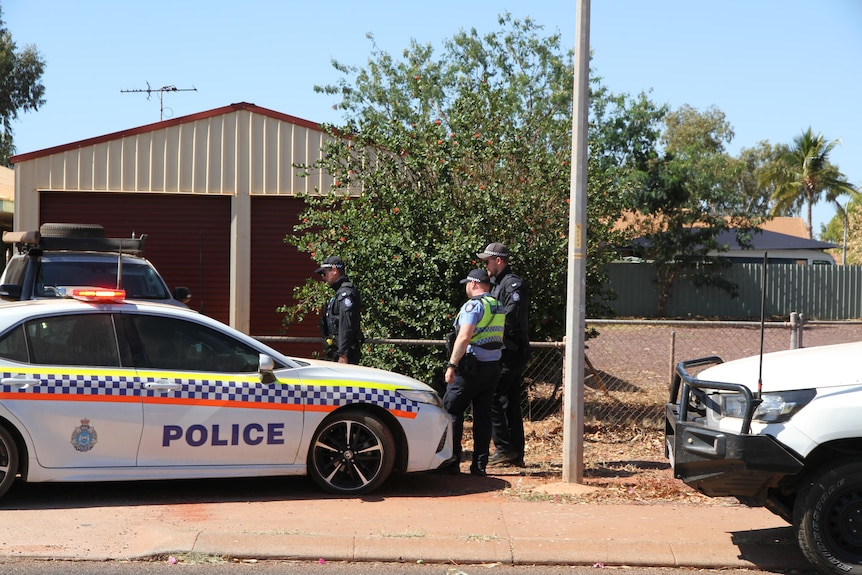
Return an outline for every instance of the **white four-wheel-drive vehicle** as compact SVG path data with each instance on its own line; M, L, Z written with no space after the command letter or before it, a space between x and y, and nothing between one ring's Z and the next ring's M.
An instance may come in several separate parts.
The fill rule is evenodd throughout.
M681 362L677 367L666 412L666 452L676 477L707 496L732 496L748 506L764 506L792 524L802 552L821 572L832 574L862 574L862 342L782 351L724 363L717 356Z

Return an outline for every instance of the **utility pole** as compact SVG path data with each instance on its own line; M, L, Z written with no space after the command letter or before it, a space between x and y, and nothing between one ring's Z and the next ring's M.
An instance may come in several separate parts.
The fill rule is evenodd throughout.
M563 423L564 437L562 479L564 483L583 483L583 418L584 384L585 274L586 247L587 165L588 161L587 142L589 96L589 62L590 0L576 0L576 36L573 97L571 179L569 214L566 332Z
M146 93L148 101L153 92L158 92L160 103L160 120L161 122L164 118L163 96L165 92L196 91L197 91L196 87L179 89L173 85L167 85L157 89L151 89L149 82L147 82L147 89L137 89L121 90L121 93Z

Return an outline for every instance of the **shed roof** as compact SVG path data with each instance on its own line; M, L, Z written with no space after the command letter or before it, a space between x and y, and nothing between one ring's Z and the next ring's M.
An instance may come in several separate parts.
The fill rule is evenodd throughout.
M64 144L36 151L15 155L10 158L11 163L18 163L59 153L123 138L163 129L237 111L244 110L314 130L322 131L320 124L258 106L252 103L240 102L198 113L169 119L154 123L74 142Z

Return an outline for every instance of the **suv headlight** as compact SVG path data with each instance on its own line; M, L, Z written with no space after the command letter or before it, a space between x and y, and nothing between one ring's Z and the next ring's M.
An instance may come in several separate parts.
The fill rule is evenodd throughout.
M752 420L768 423L776 423L789 420L792 416L810 402L816 395L816 390L812 389L799 390L765 393L761 396L761 402L754 410ZM722 416L738 418L744 418L745 401L743 396L738 394L721 394L720 403Z
M401 389L396 392L406 398L421 403L425 403L437 406L443 408L442 399L437 392L433 391L411 390Z

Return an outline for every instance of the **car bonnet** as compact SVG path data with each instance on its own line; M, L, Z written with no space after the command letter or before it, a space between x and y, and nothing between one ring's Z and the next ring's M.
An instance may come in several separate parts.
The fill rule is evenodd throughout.
M799 389L862 385L862 371L859 360L862 355L862 342L851 343L789 350L764 354L761 375L760 356L754 356L727 362L706 369L697 374L698 379L709 381L742 384L754 391L758 390L758 379L762 378L762 392Z
M392 386L400 388L428 391L433 390L430 386L416 379L400 374L376 368L318 360L302 358L296 360L306 365L296 368L291 368L285 372L278 372L280 377L283 373L289 377L291 373L300 377L304 384L314 385L319 382L351 382L374 385Z

